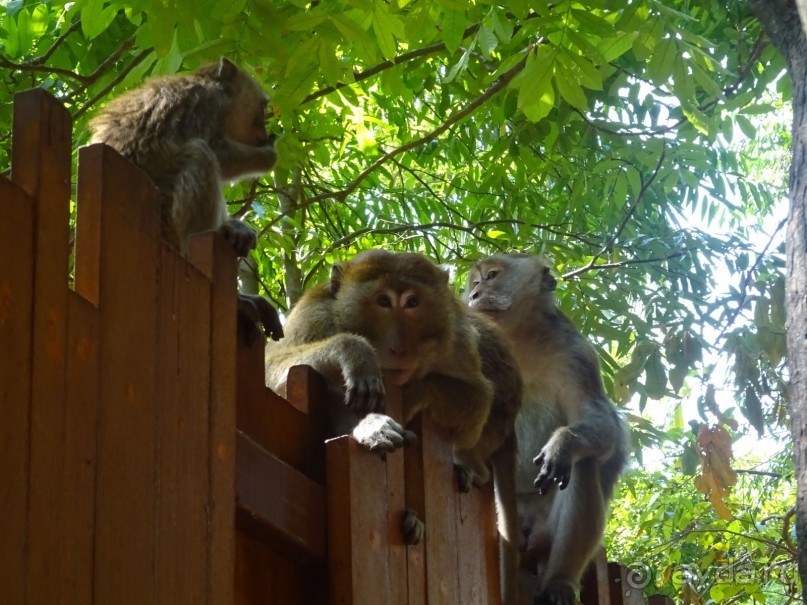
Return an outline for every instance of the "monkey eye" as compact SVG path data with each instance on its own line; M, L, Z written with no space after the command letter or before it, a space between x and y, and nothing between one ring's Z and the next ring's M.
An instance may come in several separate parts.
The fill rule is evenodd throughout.
M411 296L405 300L404 307L407 308L414 308L419 306L420 302L419 298L416 296Z
M491 270L487 273L486 278L487 280L493 279L498 273L499 272L495 270Z
M472 288L476 288L479 284L480 283L479 280L474 280L472 284Z
M379 294L376 298L376 302L379 306L388 308L392 306L392 300L388 295L384 294Z

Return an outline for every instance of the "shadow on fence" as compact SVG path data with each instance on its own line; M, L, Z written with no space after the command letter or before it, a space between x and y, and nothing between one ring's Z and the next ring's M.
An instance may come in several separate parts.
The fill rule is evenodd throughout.
M264 388L262 347L236 342L236 257L226 242L213 234L195 237L186 261L159 240L158 196L146 177L112 150L97 144L79 150L74 289L69 289L71 166L71 120L63 107L42 90L30 90L15 97L11 181L0 178L0 490L0 582L4 604L172 603L311 605L330 603L463 605L499 603L495 516L490 488L462 495L456 490L449 439L426 418L415 421L419 444L380 460L345 437L325 441L326 397L321 378L304 366L292 369L286 400ZM644 596L624 590L624 569L599 559L582 592L585 605L633 605ZM406 506L417 509L428 525L424 544L405 547L399 533L400 516ZM390 413L400 412L399 392L390 387Z

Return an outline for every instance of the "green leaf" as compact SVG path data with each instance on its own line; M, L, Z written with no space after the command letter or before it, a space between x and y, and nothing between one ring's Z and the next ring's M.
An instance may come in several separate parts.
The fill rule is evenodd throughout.
M457 51L462 43L466 22L465 11L459 10L449 10L444 11L441 23L444 41L447 49L453 53Z
M661 359L661 353L656 349L648 358L645 367L645 385L648 397L655 399L659 399L667 394L667 375Z
M750 120L743 115L737 115L735 119L740 129L746 137L752 140L756 139L757 130Z
M498 44L498 40L495 34L483 25L479 30L476 37L480 44L480 48L485 56L489 57L496 48Z
M675 40L669 38L660 41L655 48L652 56L647 66L648 75L653 82L657 85L662 85L668 81L671 77L675 60L678 55L678 48Z
M395 32L403 33L403 24L389 13L386 3L381 0L375 0L373 4L372 23L372 27L379 45L382 54L386 59L390 60L394 59L397 53L397 46L395 38Z
M117 8L111 5L104 7L105 0L87 0L81 9L81 25L82 31L87 38L91 39L95 38L105 31L114 19L117 13ZM175 20L171 20L171 28L175 24ZM165 48L170 47L170 40Z
M597 48L606 62L612 62L627 52L632 49L634 42L639 34L638 30L630 32L626 32L614 37L605 38L597 44Z
M562 98L568 103L582 112L586 112L588 108L588 100L580 85L575 81L567 77L566 73L562 70L554 69L554 75L555 83Z

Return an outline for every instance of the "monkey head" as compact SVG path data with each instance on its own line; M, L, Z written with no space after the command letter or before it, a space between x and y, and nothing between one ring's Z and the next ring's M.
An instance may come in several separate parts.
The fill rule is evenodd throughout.
M224 57L218 63L200 68L199 74L217 80L230 98L228 105L225 109L224 131L222 135L228 139L252 147L262 147L273 144L274 138L266 132L266 110L270 99L257 83L241 68Z
M469 306L501 322L502 318L496 315L507 311L509 316L522 317L533 309L544 311L554 306L553 292L557 283L544 261L538 257L521 254L510 254L490 257L475 264L469 273L465 297Z
M457 313L452 313L456 300L448 285L448 274L420 255L411 253L394 254L384 250L369 250L346 262L333 265L330 283L330 294L334 301L334 314L337 330L359 334L367 338L376 350L381 367L395 385L403 385L428 373L438 359L447 354L453 344L453 323Z

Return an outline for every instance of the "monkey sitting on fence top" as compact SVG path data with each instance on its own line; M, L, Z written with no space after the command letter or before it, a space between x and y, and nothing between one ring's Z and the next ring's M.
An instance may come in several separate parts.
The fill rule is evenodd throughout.
M291 311L286 323L286 337L279 343L268 344L265 357L267 386L282 394L290 367L302 364L309 365L322 374L332 394L330 405L332 434L348 434L371 451L388 452L400 447L414 436L384 413L384 375L402 390L404 423L421 410L428 411L436 423L453 431L454 451L462 490L488 479L487 462L492 464L501 539L501 578L504 605L515 605L517 589L517 526L514 485L515 459L514 420L521 398L521 378L508 342L492 322L466 308L450 290L447 273L419 254L370 250L333 267L330 281L307 291ZM417 543L420 529L404 520L404 532L407 543Z
M204 231L217 230L230 242L239 256L245 256L256 245L256 233L251 227L229 216L222 192L222 182L263 175L274 167L277 158L272 137L266 133L265 118L268 97L248 74L229 60L222 58L218 63L205 66L190 74L148 79L141 87L127 92L112 101L90 121L91 143L106 143L147 173L160 193L162 234L164 239L183 255L187 255L190 235ZM264 325L267 334L276 339L282 336L282 328L276 312L265 299L251 295L239 295L239 312Z
M526 552L537 559L541 585L534 603L541 605L574 605L581 577L599 545L604 529L608 503L618 476L626 461L628 446L625 422L605 395L596 354L592 346L556 306L553 292L557 283L546 264L537 257L515 254L490 257L475 264L470 273L466 295L470 306L492 318L510 338L524 381L524 398L516 423L519 452L516 476L518 508Z

